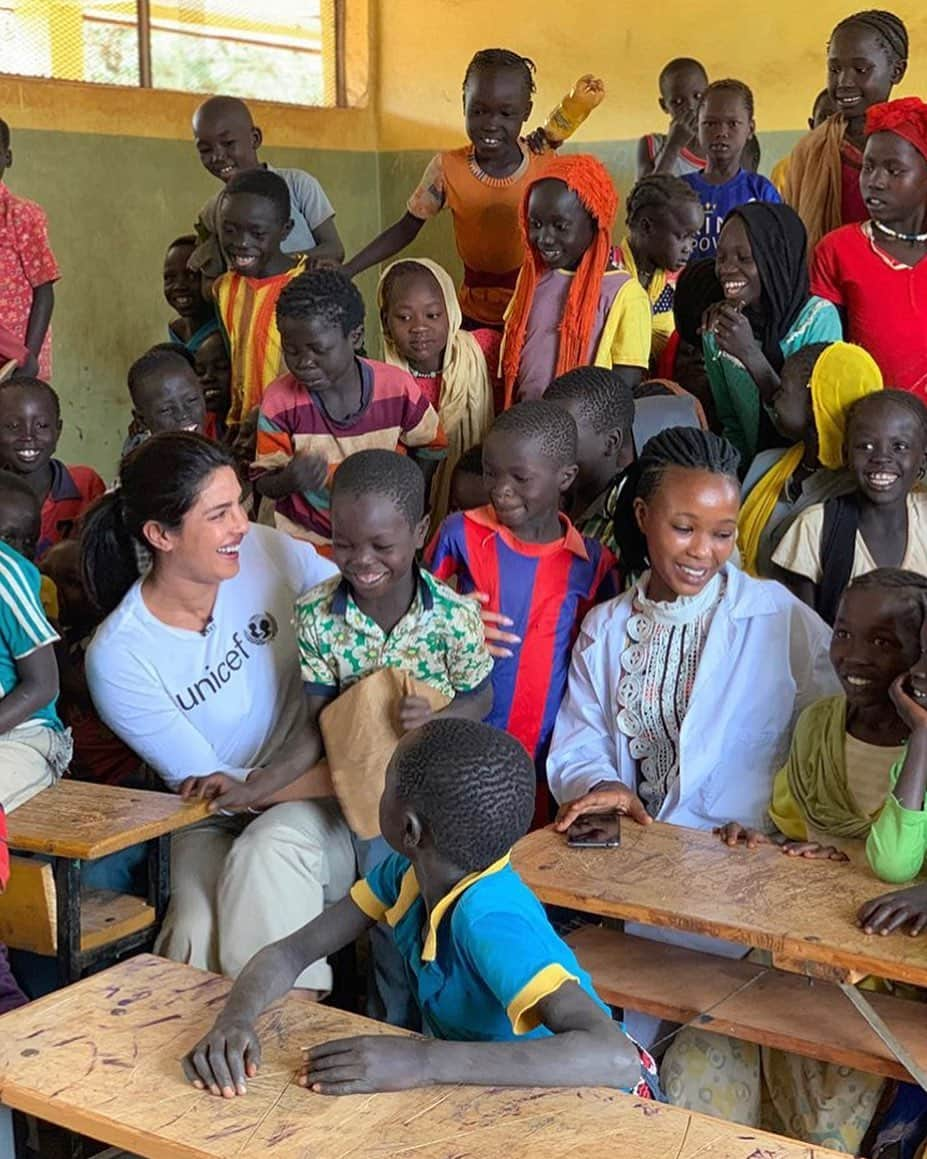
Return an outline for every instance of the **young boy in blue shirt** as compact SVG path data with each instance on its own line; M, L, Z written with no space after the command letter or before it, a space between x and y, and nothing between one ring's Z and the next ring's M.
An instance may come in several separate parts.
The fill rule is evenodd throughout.
M429 722L403 739L390 762L380 806L380 828L394 852L342 900L299 931L257 953L239 977L211 1032L183 1059L184 1074L197 1087L225 1097L246 1093L247 1079L257 1076L261 1049L253 1024L261 1011L286 993L305 965L351 942L382 919L391 925L430 1038L363 1036L320 1044L307 1052L298 1082L320 1094L351 1094L458 1083L497 1086L606 1086L648 1097L655 1080L650 1062L614 1022L570 950L554 933L539 902L510 866L509 849L526 831L534 809L535 775L531 759L515 739L479 722L447 717Z
M55 708L60 686L54 645L60 639L47 618L40 599L41 578L36 567L16 549L0 539L0 809L8 813L60 778L71 756L71 737L63 728ZM0 496L4 512L2 519L5 528L10 527L13 503L30 505L29 485L22 480L0 471ZM32 493L29 545L34 546L38 522L38 501ZM19 536L18 546L28 546Z

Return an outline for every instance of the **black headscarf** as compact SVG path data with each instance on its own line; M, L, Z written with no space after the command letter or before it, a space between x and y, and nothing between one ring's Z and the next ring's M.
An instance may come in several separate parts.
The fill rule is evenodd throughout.
M715 272L715 264L712 258L688 263L679 276L674 293L673 310L676 329L681 339L691 346L701 348L700 329L704 312L713 304L722 300L725 295Z
M748 235L761 282L764 313L761 332L755 332L767 360L777 373L781 370L784 360L780 344L793 325L810 297L810 288L807 257L807 236L805 228L797 213L787 205L762 202L750 202L730 212L724 222L736 216L741 218Z

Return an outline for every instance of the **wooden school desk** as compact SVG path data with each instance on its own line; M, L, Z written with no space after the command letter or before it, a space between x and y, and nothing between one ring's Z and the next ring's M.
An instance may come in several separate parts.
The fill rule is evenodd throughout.
M549 829L529 834L513 850L513 865L542 901L606 917L719 938L769 952L774 970L744 959L732 960L591 925L566 937L605 1001L617 1006L724 1034L892 1078L923 1082L927 1066L927 1025L922 1004L900 997L853 990L849 985L869 975L927 987L927 937L867 936L854 924L861 903L888 890L868 871L848 864L789 857L773 846L727 848L715 834L656 822L646 827L622 818L620 848L592 850L568 848L564 836ZM881 1020L882 1036L872 1029L872 1015Z
M771 952L774 966L836 981L856 982L868 974L927 987L927 938L866 936L854 923L861 903L891 889L867 871L848 864L788 857L775 847L728 848L713 833L655 822L646 827L622 817L620 848L597 850L569 849L563 836L548 828L528 835L514 848L512 862L524 881L546 903L570 907L588 913L721 938Z
M85 972L152 943L168 904L170 881L170 843L172 834L209 816L204 802L186 803L174 794L64 780L41 792L7 816L9 850L49 857L52 865L33 859L13 858L10 893L17 884L17 873L33 889L12 920L18 921L24 912L29 918L30 930L5 929L0 916L0 930L9 946L57 956L59 980L63 985L76 980ZM81 892L81 865L140 844L148 846L148 897L141 898L104 891ZM17 936L25 931L26 942Z
M355 1033L398 1033L390 1028L291 996L264 1016L259 1025L263 1049L263 1066L244 1097L222 1101L185 1083L178 1060L210 1026L231 986L227 980L144 954L0 1018L0 1107L18 1109L151 1159L197 1159L262 1156L268 1159L494 1159L564 1159L582 1154L614 1156L618 1159L761 1159L836 1159L836 1153L602 1089L542 1090L469 1087L435 1087L406 1092L337 1098L314 1095L293 1083L302 1046Z

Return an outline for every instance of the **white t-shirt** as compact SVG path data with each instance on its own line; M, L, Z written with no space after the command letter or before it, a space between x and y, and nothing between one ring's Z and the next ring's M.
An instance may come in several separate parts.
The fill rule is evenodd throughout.
M284 745L304 720L305 706L293 618L295 600L308 589L335 573L336 568L308 543L297 541L271 528L252 524L241 546L239 574L220 585L207 634L169 626L152 615L143 601L139 580L97 630L86 656L86 679L100 718L154 769L172 789L186 778L220 771L242 780L250 770L268 762Z

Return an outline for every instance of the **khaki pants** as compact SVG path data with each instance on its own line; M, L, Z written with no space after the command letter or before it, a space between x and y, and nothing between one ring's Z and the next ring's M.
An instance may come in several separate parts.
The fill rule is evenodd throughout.
M42 790L55 784L66 770L72 754L72 744L70 730L63 731L39 724L26 724L0 735L0 805L8 814Z
M173 835L171 860L172 882L171 901L154 951L171 959L236 978L253 955L267 945L294 932L347 894L356 879L356 860L350 831L334 800L309 800L277 804L253 820L250 816L218 817ZM333 973L326 961L320 959L301 973L295 987L330 991Z

